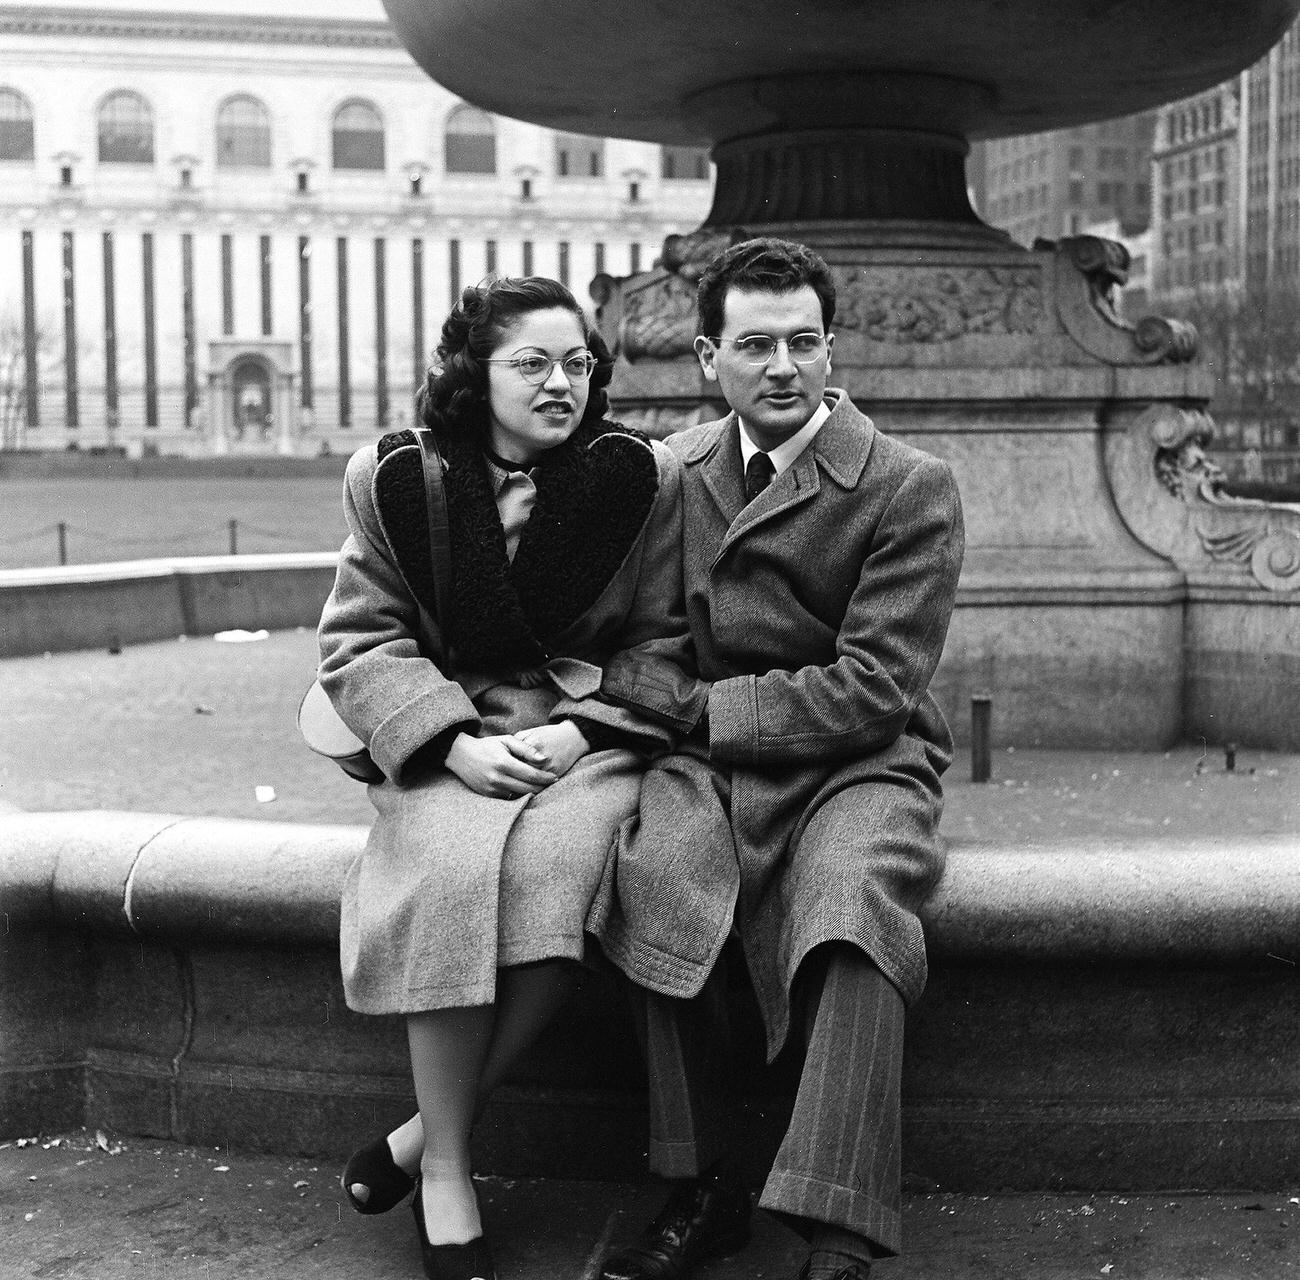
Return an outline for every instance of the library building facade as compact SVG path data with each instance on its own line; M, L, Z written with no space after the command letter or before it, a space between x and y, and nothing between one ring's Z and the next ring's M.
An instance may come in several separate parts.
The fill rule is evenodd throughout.
M668 234L697 227L711 202L711 171L706 151L556 132L483 112L430 82L382 22L74 11L25 5L0 19L0 449L125 449L129 454L348 453L368 434L407 424L444 316L463 286L497 275L545 274L563 280L585 304L596 274L627 275L649 268Z

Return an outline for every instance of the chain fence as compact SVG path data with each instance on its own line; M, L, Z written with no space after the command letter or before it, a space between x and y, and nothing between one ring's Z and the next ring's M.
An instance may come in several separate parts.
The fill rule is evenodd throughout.
M283 545L292 544L299 550L333 550L338 548L305 545L320 540L306 532L272 528L246 520L231 518L224 522L185 527L174 532L159 530L143 535L124 536L90 526L63 521L55 521L15 534L0 536L0 549L24 547L47 539L50 551L47 565L66 566L74 562L70 552L73 539L96 550L95 556L77 562L94 563L129 557L102 555L103 549L145 551L146 556L240 554L241 549L251 551L247 540Z

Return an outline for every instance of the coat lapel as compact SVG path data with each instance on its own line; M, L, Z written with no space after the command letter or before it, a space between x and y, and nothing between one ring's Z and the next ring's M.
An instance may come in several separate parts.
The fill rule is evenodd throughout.
M729 528L718 551L719 558L737 541L772 519L813 499L820 490L820 479L814 457L815 444L806 449L786 471L774 478L768 488L752 502L744 506Z
M724 522L729 527L745 504L744 499L743 478L740 471L739 427L736 415L732 413L719 422L711 444L706 444L695 458L687 458L688 462L698 460L702 481Z
M856 409L844 390L828 388L828 395L836 399L831 413L807 453L814 454L818 463L842 489L851 490L856 487L866 467L877 430L870 418Z

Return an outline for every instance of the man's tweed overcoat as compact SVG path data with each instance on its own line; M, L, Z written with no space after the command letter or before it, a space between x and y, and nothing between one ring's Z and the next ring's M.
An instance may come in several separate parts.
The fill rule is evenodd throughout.
M411 432L394 433L353 456L346 477L345 508L350 531L320 624L321 680L332 702L387 777L369 790L378 814L364 850L345 878L340 953L348 1004L362 1013L402 1013L492 1001L497 967L554 956L583 957L583 923L620 823L635 809L645 755L627 748L595 750L534 798L494 799L475 793L444 767L411 760L422 746L457 726L486 736L577 716L635 733L633 744L660 751L699 717L704 693L692 677L681 597L680 464L666 447L609 424L581 428L536 471L537 498L511 563L482 455L468 439L444 440L451 547L451 617L425 622L416 599L435 615L420 454ZM645 708L611 705L598 695L603 666L615 653L638 678ZM424 655L447 653L440 667Z
M820 942L845 939L862 947L909 1001L921 993L927 968L918 909L942 873L936 830L941 808L940 774L951 760L951 734L927 688L940 656L952 610L964 543L959 495L947 464L878 431L842 391L829 390L832 412L808 449L751 504L745 505L736 416L685 431L669 441L683 463L686 606L703 680L710 681L707 747L699 733L678 753L658 760L644 779L639 818L624 825L614 875L606 875L589 921L607 952L637 983L678 998L698 993L735 920L775 1055L786 1038L791 983L802 958ZM605 689L635 700L639 695L635 670L617 663L606 672Z

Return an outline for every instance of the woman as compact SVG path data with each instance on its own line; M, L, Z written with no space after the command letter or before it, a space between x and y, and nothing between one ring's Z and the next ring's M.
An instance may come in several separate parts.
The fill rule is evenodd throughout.
M412 1189L425 1273L447 1278L493 1275L470 1174L468 1144L471 1120L488 1093L570 993L584 955L583 923L618 825L634 812L646 757L695 724L703 698L690 677L680 581L680 478L669 450L604 419L611 360L567 288L531 277L467 289L443 327L437 361L418 400L423 421L435 431L444 460L451 563L448 617L436 617L420 448L409 431L386 436L349 463L344 499L350 531L320 626L321 680L331 700L386 776L369 790L378 814L365 849L346 877L341 930L342 973L349 1007L364 1013L405 1015L419 1115L352 1156L343 1187L359 1212L385 1212ZM620 699L617 705L600 691L605 667L616 660Z

